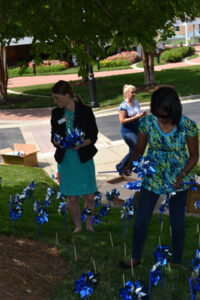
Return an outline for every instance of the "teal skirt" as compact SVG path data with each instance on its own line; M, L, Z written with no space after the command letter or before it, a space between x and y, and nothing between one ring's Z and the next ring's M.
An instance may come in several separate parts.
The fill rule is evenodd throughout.
M81 163L79 156L77 151L72 149L66 149L64 157L60 164L58 164L58 171L59 177L60 191L63 195L68 196L79 196L91 194L96 192L97 190L94 163L93 159L91 159L85 163Z

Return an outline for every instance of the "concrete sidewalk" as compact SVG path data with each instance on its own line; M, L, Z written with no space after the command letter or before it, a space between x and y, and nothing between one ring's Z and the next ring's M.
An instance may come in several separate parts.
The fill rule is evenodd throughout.
M55 149L50 141L50 126L51 108L44 108L40 109L9 110L0 110L0 130L13 130L14 133L17 127L20 131L25 144L35 144L38 151L38 155L39 167L44 169L49 175L53 174L55 175L57 171L57 164L54 158L54 153ZM105 194L106 191L110 191L114 187L120 190L120 198L125 200L130 197L133 192L123 188L122 185L128 180L135 180L137 176L133 175L132 177L124 178L119 177L118 173L101 173L99 172L111 171L115 171L115 166L128 152L128 147L122 139L116 141L112 141L103 134L101 131L98 135L98 140L96 144L98 151L94 158L98 190ZM117 107L101 110L95 110L94 113L97 118L104 116L118 115ZM142 110L149 110L149 103L145 103L140 105ZM195 101L197 101L185 96L184 100L188 103Z
M9 129L15 131L17 127L19 129L26 144L35 144L38 151L37 157L38 156L39 167L43 168L49 175L57 173L57 163L55 162L54 155L55 149L50 140L50 114L51 108L43 110L18 110L15 115L14 111L0 111L0 129L8 130ZM100 191L110 190L112 188L106 187L108 181L119 177L118 173L98 173L104 171L115 171L115 165L128 153L128 148L124 141L120 140L116 142L113 142L100 132L98 135L98 140L96 144L98 151L94 158L96 172L97 184ZM117 114L117 108L103 111L99 111L95 113L96 117L104 115L104 113L107 115L115 113ZM124 189L124 192L121 198L128 198L130 194L130 191Z

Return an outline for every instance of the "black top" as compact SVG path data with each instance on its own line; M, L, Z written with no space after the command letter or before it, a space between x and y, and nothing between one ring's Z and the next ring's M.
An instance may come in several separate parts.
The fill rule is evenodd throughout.
M94 145L97 140L98 129L97 127L95 118L92 109L84 104L75 102L74 123L74 128L78 128L82 130L85 134L85 139L89 138L91 140L91 144L87 146L81 148L77 150L80 160L83 163L89 160L97 153L97 149ZM51 141L54 145L56 147L56 151L54 156L56 161L59 163L61 162L63 158L65 153L65 149L59 147L54 144L53 139L53 134L56 133L62 137L66 137L66 121L63 120L65 113L65 108L55 108L52 110L51 123ZM62 120L60 123L59 120Z

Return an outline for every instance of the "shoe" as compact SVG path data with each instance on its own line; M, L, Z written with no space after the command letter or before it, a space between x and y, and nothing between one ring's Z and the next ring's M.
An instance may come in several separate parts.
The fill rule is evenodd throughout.
M190 269L184 265L180 263L172 263L172 266L179 269L186 271L187 271Z
M120 261L119 264L120 268L125 269L131 269L131 260L127 261ZM133 258L132 265L134 267L140 264L141 261L139 260L134 260Z
M120 176L124 175L123 174L123 172L121 172L118 168L118 163L116 166L116 170L117 170Z

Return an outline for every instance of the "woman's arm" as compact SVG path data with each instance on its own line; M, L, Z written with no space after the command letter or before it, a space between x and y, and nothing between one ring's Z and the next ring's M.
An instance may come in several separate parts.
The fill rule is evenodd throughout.
M125 110L120 110L119 113L119 120L121 124L126 124L134 121L140 118L146 114L146 112L139 112L135 115L131 117L127 118L127 114Z
M86 106L84 108L84 114L82 110L82 112L81 115L79 115L81 119L84 123L84 127L83 130L85 133L85 138L82 144L78 146L74 147L74 150L78 150L80 148L87 146L91 144L95 144L96 140L97 142L98 130L95 117L93 112L91 108ZM78 124L77 124L78 126L80 125Z
M185 166L181 172L178 175L176 179L176 181L174 185L175 188L180 188L180 186L183 182L185 175L191 171L197 163L199 158L199 148L198 135L197 135L193 137L189 137L187 140L187 144L189 153L189 158Z
M139 155L143 155L146 147L147 145L147 135L143 133L142 133L139 131L137 143L133 153L128 164L126 168L128 169L126 170L129 170L133 168L133 166L132 161L136 161L138 159Z

